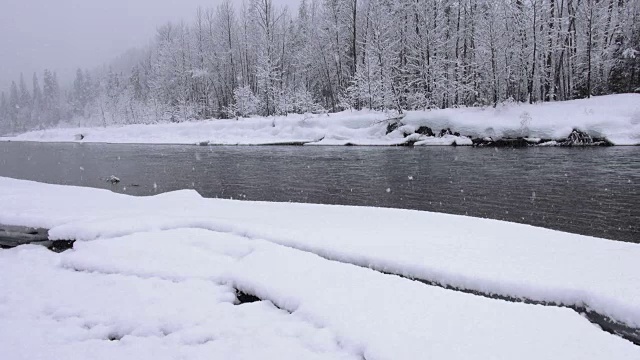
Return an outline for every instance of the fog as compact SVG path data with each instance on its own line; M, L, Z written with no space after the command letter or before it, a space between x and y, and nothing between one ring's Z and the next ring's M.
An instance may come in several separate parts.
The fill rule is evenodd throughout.
M68 81L77 67L90 68L107 62L128 49L147 44L154 34L157 26L169 21L191 20L198 6L214 7L222 0L36 0L0 0L0 91L6 90L11 81L19 78L20 71L25 74L25 78L29 81L32 73L36 71L40 74L45 67L56 70L63 82ZM274 0L279 5L297 6L298 0Z

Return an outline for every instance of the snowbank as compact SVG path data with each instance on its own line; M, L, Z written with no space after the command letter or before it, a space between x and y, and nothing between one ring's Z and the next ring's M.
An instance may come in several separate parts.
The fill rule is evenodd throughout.
M640 245L612 241L494 220L407 210L278 203L249 202L202 198L194 191L186 190L149 197L132 197L103 190L43 184L0 177L0 224L51 228L50 236L55 239L90 240L128 235L132 233L183 228L197 228L230 233L271 242L315 253L327 258L463 289L475 290L484 293L583 307L636 327L640 327L640 273L637 268L640 257Z
M170 124L136 125L102 128L62 128L31 132L13 137L0 138L6 141L76 142L194 144L245 145L307 143L321 145L395 145L407 143L406 134L399 130L387 134L387 120L394 115L370 111L346 111L341 113L317 115L294 115L264 118L248 118L236 120L215 120ZM622 94L596 97L589 99L529 105L525 104L503 104L496 107L447 109L427 111L408 111L402 122L409 126L428 126L436 132L448 128L463 135L480 138L489 137L495 138L524 136L547 139L564 139L576 128L595 137L604 137L616 145L640 145L640 94ZM470 138L463 136L431 137L414 133L415 145L471 145Z
M583 131L594 137L605 137L615 145L640 145L640 94L619 94L615 95L599 96L587 99L537 104L508 104L485 108L444 109L428 112L409 112L403 122L410 124L427 124L436 129L449 127L463 134L475 137L491 137L496 138L525 136L523 137L550 139L565 139L574 128Z

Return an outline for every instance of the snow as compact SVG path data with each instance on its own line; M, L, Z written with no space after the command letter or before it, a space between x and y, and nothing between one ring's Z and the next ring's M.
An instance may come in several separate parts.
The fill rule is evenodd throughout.
M5 290L0 309L0 345L12 359L57 358L77 359L86 358L157 359L190 358L341 359L407 359L415 357L457 359L479 358L506 359L572 358L577 359L636 359L640 354L640 348L600 330L569 309L509 303L441 289L351 265L327 260L311 254L260 240L201 229L181 229L145 232L77 244L74 251L56 255L34 245L0 252L0 284ZM250 304L234 305L233 287L267 300Z
M501 104L496 107L476 108L446 109L424 112L409 112L403 121L408 124L427 124L434 129L450 128L462 134L478 137L490 137L494 139L520 136L532 138L559 139L566 138L574 128L586 132L593 137L605 137L615 145L640 145L640 94L619 94L617 95L598 96L586 99L536 104Z
M315 145L396 145L405 143L404 132L422 126L429 126L436 134L442 129L449 128L466 136L499 138L523 136L542 139L564 139L576 128L596 137L605 137L616 145L640 145L640 94L617 94L570 101L543 103L534 105L514 103L501 104L496 107L446 109L423 111L408 111L402 121L406 125L387 135L386 130L387 120L398 115L366 110L314 115L310 114L281 116L265 118L258 117L235 120L213 120L166 124L116 126L104 128L59 128L31 132L13 137L0 138L7 141L83 142L173 144L250 145L289 143L307 143ZM448 135L440 138L414 134L412 139L416 145L472 145L469 137ZM83 140L75 135L84 134Z
M115 269L111 272L100 272L93 266L71 268L65 255L60 256L38 247L27 246L12 250L0 251L1 292L0 299L0 346L4 359L138 359L257 359L359 359L341 348L335 336L328 329L320 329L308 322L290 315L267 301L234 306L235 294L230 286L206 279L187 277L179 280L157 276L139 276L124 269ZM98 257L117 260L115 252L128 250L117 247ZM208 253L207 261L225 261L225 255ZM80 257L81 250L68 255ZM164 253L164 260L172 254ZM189 259L182 259L185 266Z
M44 184L0 177L0 224L48 227L52 238L78 239L73 250L58 255L33 245L0 252L0 346L12 359L75 358L171 359L178 358L371 359L439 358L454 359L548 359L639 359L640 347L600 330L571 309L502 301L444 289L376 271L380 270L485 292L572 304L582 304L627 324L640 324L640 276L637 270L640 246L491 220L407 210L203 199L196 192L185 190L148 197L133 197L104 190ZM233 288L255 295L266 301L234 306Z
M204 199L194 190L185 190L148 197L132 197L103 190L42 184L0 177L0 223L49 228L51 238L87 240L120 236L136 232L190 227L235 233L315 252L327 257L458 287L509 296L568 304L585 304L593 309L630 324L640 324L640 276L635 265L640 256L640 245L600 239L500 221L417 211L303 204L288 204Z

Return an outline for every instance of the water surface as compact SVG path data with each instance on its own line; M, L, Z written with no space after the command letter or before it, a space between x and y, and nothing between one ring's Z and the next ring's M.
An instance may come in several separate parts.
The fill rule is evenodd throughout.
M133 195L147 195L191 187L204 196L251 200L375 206L424 210L498 219L618 240L640 242L640 147L503 149L460 147L277 147L206 147L170 145L50 144L47 143L0 143L0 175L43 182L96 187ZM119 176L121 184L112 185L104 180L111 175ZM429 227L438 224L425 224L425 233Z

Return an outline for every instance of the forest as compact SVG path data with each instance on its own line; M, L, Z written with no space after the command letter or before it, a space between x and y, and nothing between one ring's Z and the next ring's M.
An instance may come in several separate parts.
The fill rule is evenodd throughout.
M190 22L169 23L161 26L147 47L127 52L109 64L93 69L78 69L73 83L61 84L54 69L26 77L21 73L0 96L0 132L11 133L62 125L95 126L276 115L312 112L333 112L347 109L404 110L490 106L505 102L538 102L567 100L604 94L640 91L640 0L301 0L297 9L275 6L271 0L250 0L239 3L228 0L214 8L196 10Z

